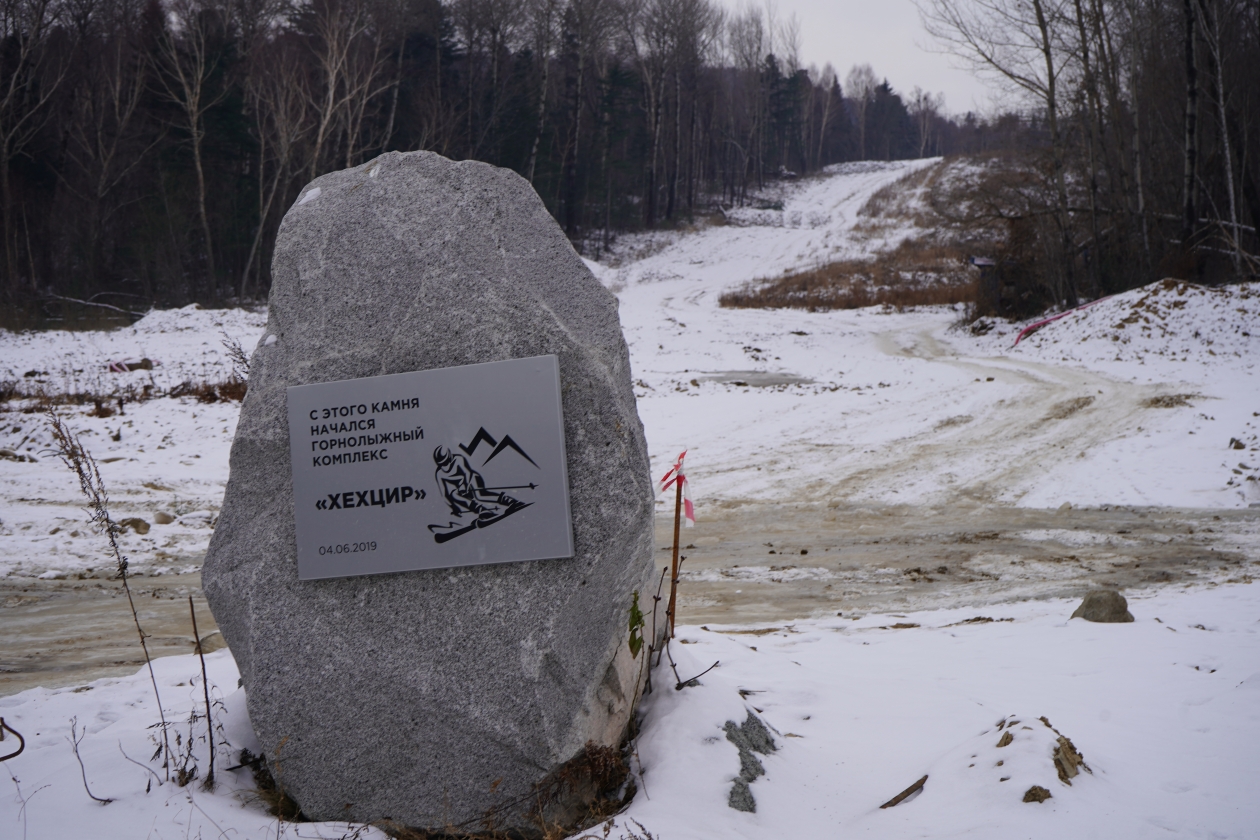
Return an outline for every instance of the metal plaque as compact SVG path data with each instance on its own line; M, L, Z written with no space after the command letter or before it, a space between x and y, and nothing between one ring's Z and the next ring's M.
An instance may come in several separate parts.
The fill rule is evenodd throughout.
M302 580L495 563L572 557L573 551L557 358L547 356L291 387L287 392L299 575Z

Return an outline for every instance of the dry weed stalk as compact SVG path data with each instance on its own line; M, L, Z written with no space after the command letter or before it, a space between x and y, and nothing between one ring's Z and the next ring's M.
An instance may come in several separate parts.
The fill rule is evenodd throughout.
M26 840L27 832L27 806L30 800L41 791L51 787L50 783L41 786L28 795L24 795L21 788L19 779L9 770L9 774L16 790L15 800L20 803L18 817L22 823L23 829L22 840Z
M86 734L86 726L82 733L77 732L77 717L71 717L71 724L72 730L69 740L72 746L73 752L80 766L83 783L88 796L95 801L103 805L109 804L114 800L111 798L102 798L93 794L90 790L86 776L86 770L79 751L79 745L82 739Z
M54 409L50 407L47 414L58 456L77 477L81 491L89 503L86 508L91 523L102 531L106 538L128 601L147 665L161 721L163 759L166 781L170 779L171 752L166 722L150 654L147 645L147 634L143 631L127 577L128 559L121 554L117 539L122 527L113 521L108 510L109 498L96 462L78 438L64 423Z
M250 358L237 339L231 336L226 331L222 331L221 343L224 347L232 364L232 377L243 383L247 382L249 374Z
M207 775L202 785L203 789L207 791L213 791L215 784L214 764L215 760L215 748L213 734L213 722L208 687L208 678L201 638L198 631L193 600L190 594L189 599L190 613L195 643L201 666L206 713L208 746L209 750L209 767Z

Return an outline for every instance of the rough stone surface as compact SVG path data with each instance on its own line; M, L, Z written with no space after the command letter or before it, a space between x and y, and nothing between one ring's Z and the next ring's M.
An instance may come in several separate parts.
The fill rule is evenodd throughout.
M1038 785L1032 785L1025 793L1022 800L1025 803L1041 803L1053 797L1048 789Z
M531 829L536 786L554 775L589 742L615 746L623 736L642 675L643 655L631 659L627 643L631 592L648 588L652 572L653 487L615 298L591 276L527 182L508 170L421 153L390 153L360 167L323 176L305 188L281 225L274 258L267 336L256 348L231 458L231 478L203 572L205 593L242 674L251 719L275 776L311 819L391 820L409 827L480 827L487 814L499 829ZM543 355L559 356L575 551L574 558L313 581L298 581L286 410L286 386Z
M767 755L777 749L769 732L764 723L749 710L745 722L737 726L734 721L727 720L724 727L727 739L737 746L740 762L740 772L735 779L728 797L728 804L732 809L748 812L756 812L756 803L749 786L758 777L766 773L761 762L753 753L755 752Z
M1101 590L1088 593L1081 604L1070 618L1080 617L1092 622L1113 623L1134 622L1134 618L1127 608L1127 600L1117 592L1110 590Z

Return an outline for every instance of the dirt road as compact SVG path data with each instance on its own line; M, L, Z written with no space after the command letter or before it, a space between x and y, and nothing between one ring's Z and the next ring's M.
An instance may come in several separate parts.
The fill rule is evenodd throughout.
M972 605L978 608L1026 598L1075 597L1098 585L1130 591L1152 586L1250 580L1260 576L1260 511L1222 511L1122 508L1048 511L963 502L941 508L834 505L762 505L731 503L709 507L695 528L683 530L679 618L682 623L742 624L838 613L846 615ZM662 515L657 522L658 566L667 566L673 521Z
M872 334L880 354L963 371L976 391L967 412L945 417L916 434L866 446L836 434L830 442L808 423L787 424L776 448L735 458L728 469L748 471L748 460L760 458L792 504L740 499L701 499L700 524L684 533L680 622L734 624L785 621L810 615L855 614L973 605L981 615L1000 611L999 603L1026 598L1077 596L1091 586L1106 585L1132 592L1143 587L1251 580L1260 569L1260 509L1179 509L1163 507L1019 508L1012 504L1058 463L1087 456L1111 440L1137 435L1162 412L1160 397L1175 396L1183 385L1146 385L1117 380L1080 367L1001 357L957 357L928 324ZM132 672L144 662L120 584L99 571L58 581L16 576L0 577L0 696L32 687L78 685L100 677ZM156 655L187 653L193 649L186 597L194 595L203 637L215 629L199 589L199 558L187 555L177 564L185 573L135 577L133 583L140 615ZM666 564L673 522L662 514L657 526L658 564ZM891 504L900 488L922 502L914 505ZM991 382L1020 384L990 397L983 390ZM857 402L850 411L860 419L866 408Z
M997 616L1000 603L1023 598L1077 596L1093 584L1133 591L1150 586L1249 580L1260 575L1260 512L1113 508L1105 510L1033 510L963 501L937 508L828 504L776 505L730 502L706 506L697 528L683 530L684 557L679 610L679 622L733 624L786 621L811 615L895 612L945 606L975 605L978 614ZM79 686L97 678L132 673L144 664L122 585L102 576L65 580L0 578L0 696L35 687ZM221 642L199 588L199 574L132 578L137 608L155 655L185 654L194 651L187 599L191 593L197 605L199 630L214 646ZM668 565L673 519L661 515L657 521L658 566Z

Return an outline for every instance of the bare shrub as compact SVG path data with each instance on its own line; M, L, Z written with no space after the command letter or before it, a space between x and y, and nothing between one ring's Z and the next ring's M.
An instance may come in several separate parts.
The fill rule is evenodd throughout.
M109 497L95 461L91 454L51 406L46 415L51 429L55 447L59 458L75 474L87 503L87 510L91 522L105 537L110 555L115 559L117 571L127 598L149 673L161 721L159 750L168 781L173 755L169 743L166 720L147 644L148 635L142 628L127 576L129 561L120 551L118 536L122 530L121 525L113 520L109 510Z
M237 339L224 332L222 334L221 343L225 348L232 365L232 378L244 383L248 380L250 365L249 356Z
M168 392L167 396L174 397L192 396L202 403L209 403L235 401L241 401L244 397L247 387L247 383L234 377L224 381L216 383L206 382L194 382L186 380L173 388Z
M242 749L239 754L239 766L250 768L256 786L253 793L268 813L282 821L299 822L307 821L299 806L278 782L271 772L264 756L253 754L249 749Z
M774 279L755 281L744 288L722 294L720 306L731 308L795 308L818 311L886 305L900 310L918 306L970 303L975 296L975 282L965 260L966 254L960 247L908 239L896 248L869 261L841 261Z

